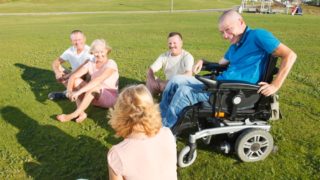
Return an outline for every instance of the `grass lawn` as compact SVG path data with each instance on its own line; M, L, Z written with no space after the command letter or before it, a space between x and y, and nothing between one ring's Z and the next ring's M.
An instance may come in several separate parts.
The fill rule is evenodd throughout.
M56 114L72 112L76 106L68 101L53 102L47 99L47 95L50 91L61 90L64 88L57 84L50 66L52 61L62 53L69 45L69 33L74 29L81 29L86 33L88 45L96 38L106 38L114 49L110 56L118 63L120 74L120 87L133 83L140 83L144 81L147 67L166 49L166 37L169 31L180 31L184 37L184 46L196 59L204 57L216 61L224 54L229 44L221 38L216 26L219 13L173 13L171 14L114 14L39 16L0 16L0 69L0 113L0 179L75 179L79 178L100 179L107 179L107 171L106 154L109 148L121 140L114 137L114 133L107 123L108 110L92 107L87 110L89 117L83 124L69 123L60 123L54 119ZM178 169L179 179L320 179L320 135L319 131L320 121L320 68L319 64L320 50L320 16L310 15L298 16L276 15L244 14L247 24L254 28L264 28L270 30L284 43L294 50L298 55L298 60L280 92L280 104L284 117L281 121L272 122L272 134L279 151L260 163L241 163L234 154L224 155L199 142L197 160L190 168ZM184 146L185 141L178 141L179 150ZM20 1L28 3L33 1Z
M139 11L162 10L171 10L171 0L89 0L67 0L69 1L62 0L0 0L0 11L1 13L8 12L62 12L66 11L70 12L85 11L124 11L122 10L131 11ZM236 0L230 0L226 1L220 0L173 0L173 10L194 9L199 9L222 8L229 8L236 5L240 5L240 1ZM1 1L5 2L1 4Z

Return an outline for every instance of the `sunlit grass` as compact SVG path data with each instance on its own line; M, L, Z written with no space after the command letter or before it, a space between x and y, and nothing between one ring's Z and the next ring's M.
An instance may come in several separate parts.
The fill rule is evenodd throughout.
M172 14L132 14L41 16L32 16L28 17L16 16L0 17L0 66L1 70L0 77L0 106L1 110L0 127L1 134L0 143L0 179L72 179L81 178L98 179L107 179L106 151L114 144L121 140L114 138L114 134L107 122L107 110L91 107L88 111L89 117L83 124L69 123L60 123L54 120L56 114L64 112L70 112L76 107L68 101L54 102L47 100L46 96L51 91L60 90L64 88L56 83L50 66L52 61L64 51L69 45L68 35L74 29L81 29L86 33L88 44L97 38L106 38L114 49L110 56L118 63L120 74L120 87L133 83L139 83L144 81L147 67L166 49L166 36L171 31L180 31L184 37L184 48L190 52L196 59L205 58L217 61L225 52L229 44L221 38L217 28L218 13L174 13ZM271 154L265 161L254 163L240 163L235 155L223 155L200 143L198 149L198 158L192 166L184 169L178 169L180 179L320 179L320 138L319 134L320 118L320 104L319 63L320 51L319 16L309 16L264 15L244 14L246 21L252 28L264 28L270 30L284 43L294 50L298 55L298 60L280 92L280 104L284 118L272 123L272 134L280 150L275 154ZM184 145L184 141L179 141L179 149Z
M173 10L194 9L200 9L223 8L229 8L236 5L240 5L240 2L237 0L230 0L226 1L222 0L92 0L88 1L84 0L67 0L69 1L61 0L26 0L6 1L2 4L0 0L0 13L9 12L22 12L26 13L31 12L63 12L92 11L135 11L166 10L170 10L173 6ZM173 5L170 3L173 2Z

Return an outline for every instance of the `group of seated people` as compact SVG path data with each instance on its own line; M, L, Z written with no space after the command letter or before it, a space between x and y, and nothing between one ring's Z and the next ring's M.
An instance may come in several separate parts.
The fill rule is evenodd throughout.
M72 46L53 62L53 68L57 80L66 86L66 90L62 93L50 93L49 98L54 99L63 95L76 102L77 108L73 113L57 115L57 120L64 122L74 120L79 123L86 119L87 115L84 110L91 104L110 109L109 125L116 131L116 135L125 139L121 142L112 147L108 154L109 179L177 179L176 164L177 159L175 139L169 128L173 126L184 108L202 101L208 101L211 94L203 90L205 85L191 75L199 73L203 66L211 63L200 59L195 65L193 57L190 53L182 49L183 43L181 34L177 32L171 32L168 36L168 51L160 55L147 71L146 85L132 85L125 87L118 95L118 84L119 74L116 62L108 57L112 49L104 39L93 40L91 47L85 45L85 36L81 31L75 30L70 35ZM293 51L274 37L272 33L262 29L250 29L245 23L241 15L233 10L228 10L221 15L218 22L218 28L224 39L229 41L231 45L219 63L229 68L215 79L217 80L236 80L260 85L258 92L266 96L274 94L282 85L297 57ZM263 70L269 54L282 58L278 74L271 83L261 82ZM155 73L162 68L167 79L163 80L156 77ZM160 106L154 101L153 96L162 92ZM66 61L70 63L72 68L71 72L60 65Z

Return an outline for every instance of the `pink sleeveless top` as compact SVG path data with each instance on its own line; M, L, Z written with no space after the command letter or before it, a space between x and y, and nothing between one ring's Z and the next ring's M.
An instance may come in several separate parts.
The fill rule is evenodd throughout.
M162 127L156 136L143 139L139 139L127 138L118 144L113 146L108 153L108 165L112 168L114 172L118 175L124 176L126 180L177 180L177 169L176 165L177 161L176 144L175 139L170 129Z
M100 75L106 68L110 68L114 70L116 70L112 73L113 74L103 81L101 85L103 89L116 90L117 92L118 88L118 82L119 76L118 69L117 65L114 60L110 59L109 59L106 64L105 64L99 69L96 68L95 62L92 62L90 61L85 65L88 69L92 79Z

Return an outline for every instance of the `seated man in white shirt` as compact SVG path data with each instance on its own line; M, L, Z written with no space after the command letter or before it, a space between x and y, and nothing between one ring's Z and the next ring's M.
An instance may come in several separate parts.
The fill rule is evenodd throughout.
M148 70L147 76L147 80L146 85L152 94L159 94L164 90L167 83L173 76L178 75L185 75L192 76L192 67L194 63L194 59L192 55L188 52L181 48L183 47L182 35L178 32L171 32L168 36L168 46L169 50L158 57L156 61L152 64ZM167 80L162 80L155 77L154 73L160 70L162 67Z
M74 30L73 32L72 30L70 37L72 45L71 47L64 51L62 55L53 61L52 66L56 78L58 82L62 83L65 87L71 74L88 60L89 60L93 59L91 54L90 53L90 48L89 46L85 44L86 38L83 32L79 30ZM66 98L65 93L66 92L53 92L49 93L48 98L52 100L57 99L62 99ZM62 64L64 63L66 62L70 63L71 67L71 71L68 69L63 67Z

